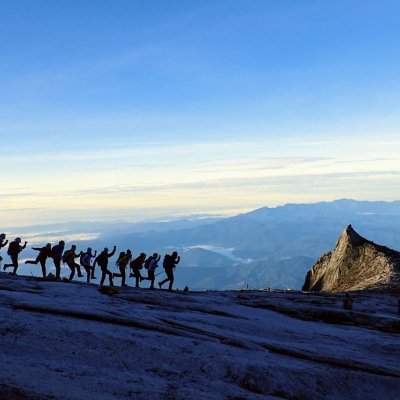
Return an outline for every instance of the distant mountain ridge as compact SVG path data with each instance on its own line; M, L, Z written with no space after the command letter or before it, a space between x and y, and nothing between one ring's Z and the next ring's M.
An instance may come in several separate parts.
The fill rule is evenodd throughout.
M400 289L400 253L385 246L379 245L362 237L349 224L339 238L333 251L325 254L320 258L307 274L302 290L311 291L341 291L371 289Z

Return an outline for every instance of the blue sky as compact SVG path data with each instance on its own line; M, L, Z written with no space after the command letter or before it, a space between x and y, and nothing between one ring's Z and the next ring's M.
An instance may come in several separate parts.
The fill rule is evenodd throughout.
M5 225L72 220L127 219L131 220L192 213L233 213L266 205L327 200L343 197L377 200L399 200L400 148L400 46L400 4L396 1L288 1L282 0L144 1L10 1L0 0L0 146L3 167L0 215Z

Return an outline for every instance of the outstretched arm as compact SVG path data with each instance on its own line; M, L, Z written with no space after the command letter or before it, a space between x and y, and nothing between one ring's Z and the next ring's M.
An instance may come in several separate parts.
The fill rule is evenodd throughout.
M77 256L78 257L83 256L85 254L82 250Z
M116 246L114 246L112 252L108 254L108 256L109 258L113 256L115 254L116 250Z
M32 250L39 251L43 250L40 248L38 248L32 247Z
M21 250L25 249L27 245L27 241L26 240L24 244L21 248Z
M4 243L0 244L0 248L4 247L8 244L8 240L7 239Z

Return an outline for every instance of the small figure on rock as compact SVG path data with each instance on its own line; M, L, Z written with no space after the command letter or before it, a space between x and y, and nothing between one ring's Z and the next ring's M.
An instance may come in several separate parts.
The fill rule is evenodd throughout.
M154 253L149 259L150 261L147 269L148 271L148 277L141 277L140 281L145 280L150 280L150 289L154 289L155 271L158 266L158 262L160 261L161 257L158 253Z
M163 284L169 281L169 286L168 290L172 292L172 288L174 280L174 270L176 266L180 261L180 257L176 251L175 251L170 255L165 255L163 262L163 267L167 276L165 280L158 282L159 287L161 288Z
M121 273L113 273L113 278L118 277L122 278L121 279L121 287L123 287L127 286L126 281L126 268L130 261L132 257L132 253L130 249L129 249L125 252L121 252L116 263L119 268L120 272Z
M61 277L61 263L65 245L65 243L62 239L57 245L53 246L51 254L56 271L55 279L60 281Z
M92 248L88 247L86 252L85 253L81 255L80 262L81 266L83 266L87 274L87 283L90 283L90 278L95 279L93 271L93 267L91 265L91 259L96 257L97 253L95 250L93 255L92 252Z
M4 247L8 244L8 240L4 240L6 239L6 235L5 233L1 233L0 236L0 250L3 246ZM3 259L0 254L0 264L2 260Z
M143 263L144 263L146 259L146 254L142 252L139 256L130 262L130 266L131 272L130 277L135 277L136 282L135 287L139 289L139 283L141 279L141 275L140 270L144 269L143 268Z
M99 254L95 260L93 267L94 268L95 268L96 264L100 266L102 273L101 281L100 282L100 286L104 286L103 285L107 274L109 278L109 282L110 286L114 286L113 283L113 277L112 273L108 268L108 259L112 257L115 254L116 250L116 246L114 246L112 251L111 252L111 253L108 252L108 248L104 248L104 250Z
M46 261L48 257L51 257L52 253L51 243L47 243L46 246L39 248L32 247L33 250L38 251L39 251L39 253L35 260L27 260L26 259L25 264L36 264L40 263L42 270L42 274L44 279L47 276L46 271Z
M353 302L352 298L351 298L349 293L345 293L345 296L343 300L343 309L348 310L352 310Z
M18 256L20 252L26 248L27 243L26 240L23 246L21 244L21 238L17 237L14 241L10 242L9 247L7 253L10 256L12 263L8 264L5 264L3 268L4 272L8 267L14 267L12 274L15 275L17 271L19 265L18 264Z
M71 270L71 271L70 275L68 279L70 282L74 278L75 272L76 269L78 272L78 277L83 277L83 274L81 273L80 264L76 263L75 259L82 256L83 252L82 251L78 254L75 253L76 249L76 245L72 245L70 250L67 250L64 254L62 259L64 263L66 263Z

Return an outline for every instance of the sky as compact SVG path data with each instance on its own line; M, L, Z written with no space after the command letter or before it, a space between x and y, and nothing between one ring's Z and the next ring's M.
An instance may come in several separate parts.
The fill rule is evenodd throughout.
M0 226L12 226L78 220L136 220L195 214L230 215L264 206L332 200L343 197L364 200L398 200L400 171L400 5L399 1L239 0L140 0L56 0L0 0L0 155L1 159Z

